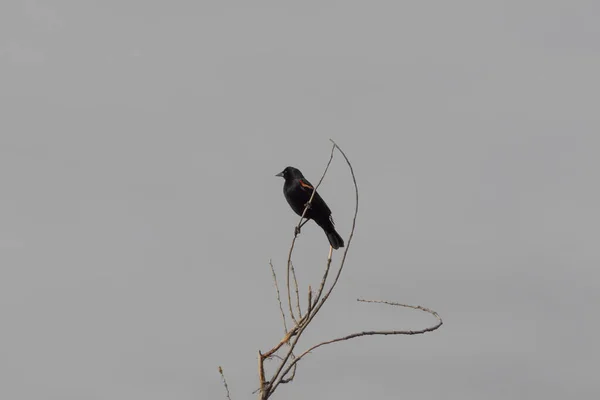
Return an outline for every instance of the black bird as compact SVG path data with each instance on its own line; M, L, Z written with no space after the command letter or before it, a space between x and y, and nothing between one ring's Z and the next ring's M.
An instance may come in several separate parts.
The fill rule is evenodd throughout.
M276 175L285 179L283 190L285 198L293 210L297 214L301 217L314 189L313 185L307 180L299 170L293 167L286 167L282 172ZM310 205L310 208L306 211L305 218L314 220L324 231L331 245L335 250L344 247L344 242L341 236L336 232L331 215L331 211L320 195L316 192Z

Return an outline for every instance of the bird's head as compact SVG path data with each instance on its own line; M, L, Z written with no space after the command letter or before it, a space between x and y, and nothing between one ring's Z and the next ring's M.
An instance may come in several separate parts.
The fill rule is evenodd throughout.
M289 166L283 170L283 171L276 175L274 176L282 177L286 180L303 178L303 176L301 172L297 169L293 167Z

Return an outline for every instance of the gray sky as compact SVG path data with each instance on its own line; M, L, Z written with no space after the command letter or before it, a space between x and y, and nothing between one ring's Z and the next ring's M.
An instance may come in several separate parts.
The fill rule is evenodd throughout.
M224 396L216 366L223 365L235 400L251 398L257 386L256 353L279 341L282 330L267 261L272 257L281 277L296 218L282 197L282 180L273 176L289 164L298 167L315 183L325 166L333 137L352 159L362 195L358 229L339 288L305 337L307 344L363 329L418 329L434 322L425 314L354 303L357 296L417 304L435 308L446 321L441 330L425 336L363 339L322 349L306 358L294 383L281 388L278 398L377 399L532 399L594 398L600 395L597 307L600 301L599 240L600 58L600 4L593 1L452 1L406 2L350 1L256 2L12 1L0 5L0 180L3 190L0 199L0 399L216 399ZM351 178L340 156L336 158L320 192L329 204L342 236L349 232L353 206ZM312 222L303 229L295 257L301 284L317 286L327 251L326 237Z

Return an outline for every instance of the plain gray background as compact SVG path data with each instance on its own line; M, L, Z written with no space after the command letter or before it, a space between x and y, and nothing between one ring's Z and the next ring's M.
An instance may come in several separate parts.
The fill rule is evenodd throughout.
M305 337L305 345L361 329L418 329L435 322L429 315L355 303L357 296L424 305L438 310L446 323L439 331L422 336L361 339L324 348L304 359L295 382L281 388L277 398L296 399L532 399L594 398L600 395L597 309L600 299L599 269L600 5L595 1L231 1L6 1L0 7L0 398L5 399L216 399L225 396L216 366L224 366L234 400L252 398L257 385L256 354L277 342L283 332L267 261L272 258L281 275L297 218L282 198L282 180L273 176L289 164L298 167L315 183L324 169L333 137L353 160L361 193L358 228L338 290ZM348 235L354 203L350 173L337 155L320 191L333 210L340 233ZM301 286L317 286L328 247L322 231L311 222L303 230L295 256Z

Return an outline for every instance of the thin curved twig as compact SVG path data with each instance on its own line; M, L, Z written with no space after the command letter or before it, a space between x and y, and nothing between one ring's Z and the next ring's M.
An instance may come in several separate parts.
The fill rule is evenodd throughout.
M290 362L283 373L284 377L288 373L289 369L293 368L302 358L316 349L322 346L334 343L348 340L359 337L378 335L411 335L422 334L434 331L442 326L443 322L438 313L426 307L398 303L385 301L357 299L357 301L367 303L376 303L394 306L410 308L426 312L434 316L438 321L436 324L429 327L418 330L391 330L369 331L357 332L341 337L319 343L311 347Z
M341 259L340 266L333 283L326 294L323 298L314 313L319 310L322 305L330 295L337 283L341 275L350 246L355 230L356 222L358 213L359 205L359 193L355 175L352 165L344 152L334 141L330 139L330 140L334 145L334 147L338 149L346 161L350 170L355 188L355 210L352 225L351 231L347 243L347 245Z
M311 310L315 308L314 307L318 302L323 292L325 285L327 279L329 274L332 259L331 257L331 253L330 251L330 255L328 258L324 274L323 275L317 294L311 305Z

